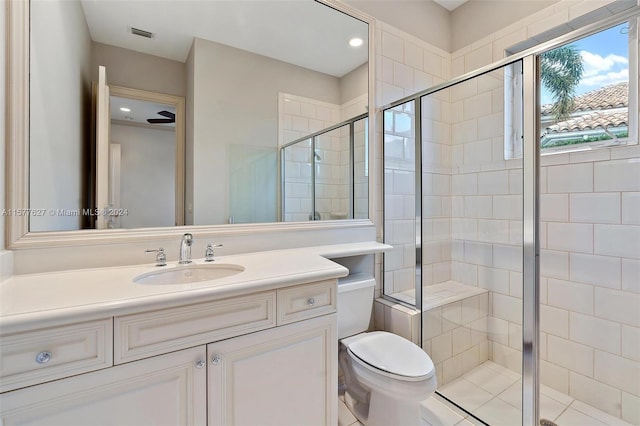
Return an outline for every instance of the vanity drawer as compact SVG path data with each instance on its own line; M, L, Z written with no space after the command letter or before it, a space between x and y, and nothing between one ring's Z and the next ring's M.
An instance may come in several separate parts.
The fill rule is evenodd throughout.
M336 280L328 280L309 284L291 287L277 290L278 296L278 325L286 324L336 312L336 302L337 284Z
M0 391L3 392L112 366L112 318L94 321L3 336L0 340Z
M114 323L114 363L119 364L177 350L208 343L276 326L275 315L275 305L276 299L275 290L251 295L138 314L116 317Z

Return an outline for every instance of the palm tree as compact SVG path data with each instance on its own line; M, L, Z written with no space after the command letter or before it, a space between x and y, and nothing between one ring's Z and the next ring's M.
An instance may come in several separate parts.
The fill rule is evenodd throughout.
M582 77L584 68L582 58L575 46L571 45L567 45L545 52L540 56L541 80L544 85L551 93L554 100L554 104L552 108L552 113L557 121L565 120L573 110L574 106L574 91Z

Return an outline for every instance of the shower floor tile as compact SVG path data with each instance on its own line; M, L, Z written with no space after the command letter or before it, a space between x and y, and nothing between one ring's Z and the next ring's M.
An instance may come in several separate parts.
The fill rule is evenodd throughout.
M441 394L455 403L468 410L474 415L491 425L521 425L521 389L522 383L518 374L491 361L487 361L459 378L437 389ZM560 426L597 426L601 425L614 426L632 426L622 420L606 413L549 387L541 385L540 406L540 417L553 421ZM472 416L466 421L475 421ZM431 424L446 424L436 422Z
M522 415L520 410L505 402L499 398L494 398L489 401L474 411L474 415L493 426L511 426L520 424Z
M519 380L519 377L501 373L487 366L482 365L466 373L463 377L468 381L475 384L493 395L498 395L504 391Z
M439 388L441 393L459 405L472 412L494 398L495 396L469 381L463 378L460 378Z
M485 426L472 417L467 413L455 406L438 395L434 395L421 403L423 420L421 422L421 426ZM338 415L338 426L363 426L349 410L344 402L344 397L340 394L338 404L339 404Z
M487 361L456 380L438 388L438 392L456 404L468 410L475 416L492 426L516 426L521 424L521 381L518 374L491 361ZM560 426L633 426L628 423L549 387L541 384L540 407L540 418L551 420ZM422 402L422 426L480 426L482 423L437 394ZM339 426L362 426L344 403L343 396L339 397Z

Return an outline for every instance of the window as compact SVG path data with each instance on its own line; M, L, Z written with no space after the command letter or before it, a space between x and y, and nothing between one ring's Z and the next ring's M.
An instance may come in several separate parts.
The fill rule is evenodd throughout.
M546 52L540 56L540 112L540 141L542 149L588 144L595 146L611 146L638 140L629 134L630 122L633 118L631 112L637 103L630 89L630 75L635 75L632 69L634 53L630 43L630 34L635 30L628 21ZM630 101L633 96L634 102Z
M543 155L552 153L638 143L638 19L633 19L581 38L543 53L540 57L540 147ZM521 123L522 88L521 71L513 67L505 77L505 159L518 158L522 155L522 130L517 123ZM521 43L521 48L509 49L510 54L532 46L531 41ZM565 25L569 30L573 29L571 22Z

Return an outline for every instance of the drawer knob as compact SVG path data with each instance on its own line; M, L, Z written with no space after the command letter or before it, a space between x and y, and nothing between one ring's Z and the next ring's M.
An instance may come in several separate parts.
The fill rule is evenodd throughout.
M213 355L211 361L213 365L218 365L221 361L221 359L219 355Z
M312 297L308 299L307 302L309 306L314 306L316 302L314 298Z
M205 367L206 365L206 361L204 360L198 360L196 364L196 368L201 369Z
M48 351L43 351L37 354L35 359L38 364L44 364L48 363L51 359L52 357L52 353Z

